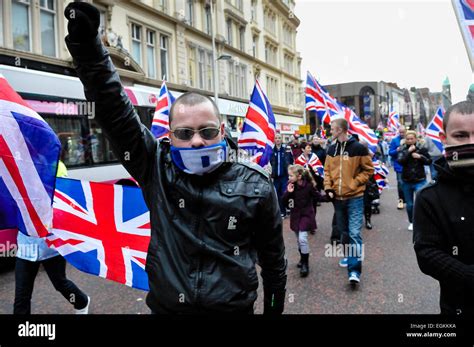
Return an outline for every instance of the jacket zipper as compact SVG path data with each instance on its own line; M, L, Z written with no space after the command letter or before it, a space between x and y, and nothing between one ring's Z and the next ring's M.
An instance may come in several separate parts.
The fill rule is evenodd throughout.
M348 142L343 142L345 143L341 146L340 159L340 169L339 186L339 197L343 196L342 195L342 156L345 149L346 143Z
M195 289L195 300L196 304L199 304L200 300L199 296L202 283L202 259L200 255L198 258L197 277ZM199 212L196 218L195 231L195 233L201 242L200 246L202 246L202 236L200 230L200 214ZM198 209L201 205L202 195L202 187L201 189L200 187L197 202Z

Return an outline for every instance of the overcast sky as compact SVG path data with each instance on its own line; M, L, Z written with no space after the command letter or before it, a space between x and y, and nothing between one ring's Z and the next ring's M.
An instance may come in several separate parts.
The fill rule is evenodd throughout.
M379 81L396 82L400 88L427 87L432 91L441 91L442 83L447 75L450 80L453 103L465 99L470 85L473 81L473 75L454 11L450 0L379 0L375 1L339 0L296 0L295 14L301 21L297 36L297 50L302 54L302 77L305 81L307 69L323 84L331 84L356 81Z

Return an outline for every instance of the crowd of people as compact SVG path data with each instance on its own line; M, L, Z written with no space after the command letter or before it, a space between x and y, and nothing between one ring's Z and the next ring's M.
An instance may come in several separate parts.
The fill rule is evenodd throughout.
M77 74L84 86L86 98L96 106L96 120L106 134L118 159L139 184L150 212L151 238L147 255L146 270L150 287L146 301L152 313L253 313L259 283L255 264L260 265L263 282L264 314L281 314L284 309L287 279L287 264L282 222L289 210L291 230L295 233L300 257L298 265L302 278L309 275L309 235L317 229L317 204L331 202L334 208L331 241L343 246L345 256L338 264L347 268L348 282L355 286L361 279L364 248L361 232L365 216L367 230L372 228L370 217L375 172L374 158L393 166L397 174L398 208L407 210L409 230L414 230L414 246L420 269L441 283L441 312L453 314L474 314L474 246L472 228L474 212L474 103L465 101L454 105L446 111L443 127L446 154L438 153L429 139L419 139L416 133L401 127L389 144L382 138L375 153L354 135L350 135L347 121L342 118L332 119L330 140L315 136L307 140L294 137L286 146L277 134L271 161L271 180L267 171L251 163L226 161L221 154L234 145L226 136L225 127L217 106L211 98L195 92L184 93L173 103L169 115L170 139L159 142L141 122L121 84L119 76L98 34L101 13L89 3L71 2L65 10L68 26L67 47L73 58ZM90 298L66 279L63 262L53 256L33 261L43 262L56 288L68 299L72 293L79 299L73 304L78 313L87 313ZM39 264L28 264L28 270L20 260L18 268L15 312L28 314L34 280ZM180 201L191 201L182 209ZM427 170L432 179L427 183Z

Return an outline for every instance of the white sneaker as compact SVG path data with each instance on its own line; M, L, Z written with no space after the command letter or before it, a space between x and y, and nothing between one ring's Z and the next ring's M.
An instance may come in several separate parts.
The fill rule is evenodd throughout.
M410 231L413 231L413 223L410 223L408 227L409 232Z
M86 307L82 309L75 309L75 314L88 314L88 313L90 302L91 301L89 296L87 297L88 301Z

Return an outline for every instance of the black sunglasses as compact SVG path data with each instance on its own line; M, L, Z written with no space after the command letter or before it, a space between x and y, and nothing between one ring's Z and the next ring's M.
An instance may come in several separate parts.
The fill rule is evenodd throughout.
M198 132L203 139L206 140L211 140L217 137L221 129L217 128L209 127L208 128L204 128L197 130L192 129L188 128L177 128L174 130L169 131L173 133L176 138L180 140L187 141L191 140L196 132Z

